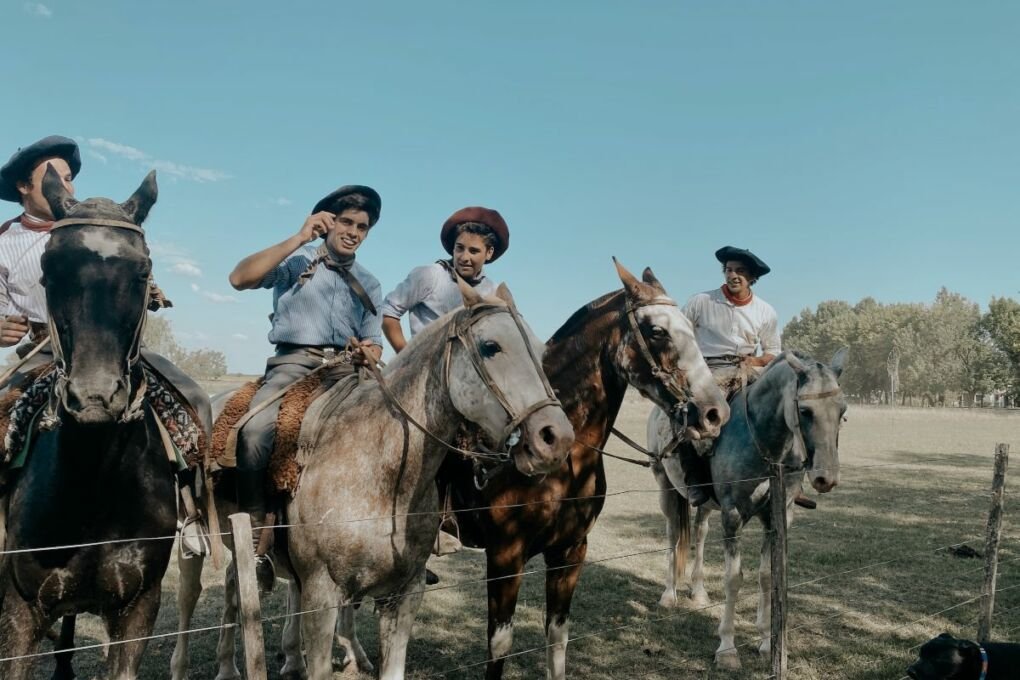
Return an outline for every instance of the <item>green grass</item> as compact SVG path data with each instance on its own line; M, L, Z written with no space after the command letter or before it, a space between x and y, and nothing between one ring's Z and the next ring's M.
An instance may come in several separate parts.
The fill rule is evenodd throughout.
M833 493L819 497L818 511L798 510L789 536L790 584L809 583L790 589L790 661L792 678L898 679L914 655L912 648L942 631L974 637L978 603L936 613L980 594L983 561L953 557L937 548L964 542L982 552L995 442L1005 441L1020 457L1020 415L979 411L852 408L841 439L842 482ZM625 678L767 678L768 659L757 657L754 625L760 528L752 524L743 536L744 596L738 608L737 627L743 669L736 673L716 672L712 665L720 607L695 612L657 608L666 566L663 552L606 559L664 548L664 523L658 510L654 483L647 470L616 461L608 461L609 491L635 490L607 499L605 510L590 538L589 560L604 560L586 568L574 600L567 676L589 680ZM427 594L418 617L407 664L412 678L481 678L483 666L451 673L447 671L485 660L486 640L484 560L480 553L465 552L431 562L446 588ZM525 577L515 628L514 650L521 651L543 647L544 578L540 572ZM1019 482L1007 478L1006 526L1003 537L999 589L1020 586L1020 515L1010 491ZM993 634L1020 640L1020 589L999 593ZM216 625L222 610L222 577L207 565L204 591L193 626ZM718 521L714 518L707 551L707 585L714 604L722 603L722 559ZM192 678L213 678L216 634L196 635L192 648ZM146 680L167 678L173 639L151 643L141 673ZM507 679L544 678L545 651L533 651L508 660ZM166 577L157 634L176 629L175 564ZM642 442L647 405L628 399L619 424L625 432ZM359 615L363 644L374 659L378 649L374 615L364 607ZM280 624L265 625L270 678L277 678ZM75 662L81 678L99 677L102 667L99 652L82 652ZM106 639L95 617L81 617L79 645ZM263 601L264 615L283 612L283 587ZM38 663L35 678L48 678L53 661ZM530 562L528 570L542 570L541 558ZM624 446L614 442L613 451L628 453Z

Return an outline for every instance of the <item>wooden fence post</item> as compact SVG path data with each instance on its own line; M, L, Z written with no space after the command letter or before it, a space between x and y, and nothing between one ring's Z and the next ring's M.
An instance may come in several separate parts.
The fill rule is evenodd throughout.
M237 586L240 612L239 619L245 658L245 677L249 680L267 680L267 670L261 618L261 612L252 546L252 529L249 514L242 512L230 515L230 519L234 548L233 557L237 573Z
M997 577L998 555L1003 518L1005 477L1007 468L1009 448L1008 444L1001 443L996 446L995 464L992 488L992 500L986 530L985 559L985 580L981 600L980 617L978 623L977 639L979 643L990 639Z
M770 511L772 528L771 575L772 590L771 595L771 642L772 677L776 680L785 680L787 668L786 630L787 600L787 538L785 472L782 465L776 465L772 467L773 474L770 479Z

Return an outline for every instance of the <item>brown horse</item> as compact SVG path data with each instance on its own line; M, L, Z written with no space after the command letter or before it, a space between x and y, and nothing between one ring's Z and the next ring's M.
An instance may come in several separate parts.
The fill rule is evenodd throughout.
M695 344L692 326L649 269L644 270L642 283L617 263L624 289L604 295L576 312L548 341L542 365L575 431L575 443L561 468L541 479L527 477L507 467L471 498L454 497L463 543L486 549L488 585L488 679L501 678L505 659L512 647L512 624L525 563L540 553L546 561L546 592L547 678L564 679L569 610L587 551L587 538L603 506L607 484L601 455L629 385L670 413L689 402L697 413L688 426L689 437L715 437L729 417L729 408ZM469 490L462 477L472 474L471 464L449 455L445 480L460 479L452 488Z

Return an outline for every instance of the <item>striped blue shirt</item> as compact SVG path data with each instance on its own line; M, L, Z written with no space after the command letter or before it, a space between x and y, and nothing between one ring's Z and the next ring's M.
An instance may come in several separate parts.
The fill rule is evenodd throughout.
M272 329L267 337L272 344L284 343L319 346L345 346L352 337L382 346L381 315L377 316L365 309L361 302L338 273L320 264L311 279L302 286L297 285L299 277L308 267L316 255L317 244L311 243L298 249L267 274L259 283L260 288L274 288ZM379 281L359 263L354 262L351 271L361 284L378 310L382 303L381 287Z

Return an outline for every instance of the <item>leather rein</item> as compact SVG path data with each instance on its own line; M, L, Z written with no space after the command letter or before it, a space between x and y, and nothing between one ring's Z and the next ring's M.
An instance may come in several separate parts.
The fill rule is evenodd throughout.
M43 425L50 428L59 423L56 407L58 403L67 411L66 396L67 385L69 379L66 360L58 329L52 314L48 314L48 323L56 374L53 392L42 421ZM147 284L139 318L134 331L131 345L125 360L125 369L124 378L129 384L132 369L136 366L140 358L141 339L147 316L146 312L150 301L151 289ZM139 226L123 220L90 218L66 218L58 221L51 227L50 232L72 226L102 226L132 231L142 235L144 240L145 231ZM124 423L138 420L143 417L146 391L146 381L142 380L128 406L118 422Z
M504 464L511 462L510 450L519 442L519 430L521 423L538 410L547 406L562 406L542 369L540 359L535 353L519 313L512 304L502 305L481 304L459 310L451 324L451 328L445 345L443 370L444 388L449 392L453 345L458 342L463 346L475 370L492 395L497 399L507 414L507 423L504 427L497 446L500 451L470 451L450 444L433 433L408 412L389 388L377 364L369 361L369 368L388 402L401 414L403 418L430 439L448 451L476 460L486 460ZM492 377L480 353L471 328L481 320L498 313L508 313L514 321L527 348L529 357L543 385L546 397L519 411L515 409L502 388Z
M630 447L649 457L652 461L642 461L610 453L600 448L585 444L587 448L609 457L645 467L651 467L653 461L657 462L675 449L684 439L688 425L688 410L692 396L686 381L685 372L679 369L669 370L665 369L652 353L636 316L636 310L642 307L659 305L678 307L675 302L667 298L656 298L652 300L636 303L626 302L625 313L641 354L650 367L652 375L677 401L671 409L670 418L678 427L674 428L675 434L663 451L657 454L641 446L620 431L614 426L610 428L610 432Z

